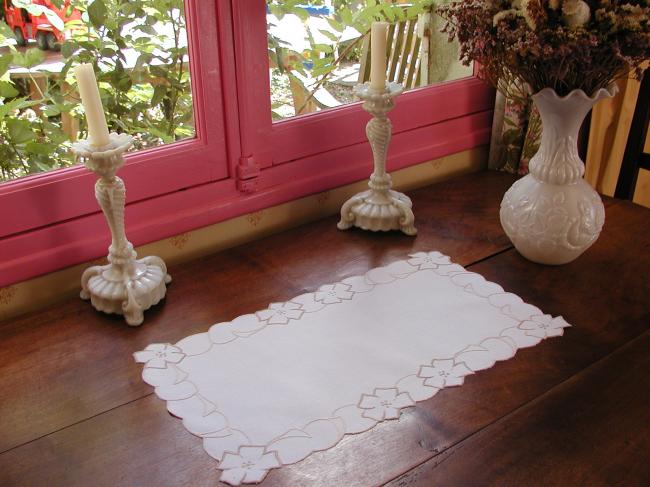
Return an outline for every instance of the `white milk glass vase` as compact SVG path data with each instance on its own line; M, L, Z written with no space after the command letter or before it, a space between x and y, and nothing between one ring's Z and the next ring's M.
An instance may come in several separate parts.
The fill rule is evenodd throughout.
M581 90L574 90L564 97L559 97L553 89L546 88L532 96L542 118L543 126L540 148L529 164L529 174L516 182L506 193L501 203L500 218L503 229L521 255L534 262L551 265L559 265L569 263L578 257L596 241L604 224L605 214L603 203L595 190L583 179L584 165L578 154L577 140L580 127L591 108L600 100L614 96L617 91L616 85L612 85L607 89L599 89L591 98Z

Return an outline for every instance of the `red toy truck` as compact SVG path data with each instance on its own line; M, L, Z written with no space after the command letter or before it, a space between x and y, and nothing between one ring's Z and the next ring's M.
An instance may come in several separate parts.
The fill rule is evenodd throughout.
M45 15L35 16L31 15L24 9L13 6L12 0L3 0L4 4L4 14L6 22L13 32L19 46L24 46L29 39L35 39L40 49L58 50L65 37L65 33L52 26ZM79 20L81 17L81 13L70 6L70 0L65 0L61 8L57 8L50 0L33 0L32 4L45 6L54 12L65 22L72 20Z

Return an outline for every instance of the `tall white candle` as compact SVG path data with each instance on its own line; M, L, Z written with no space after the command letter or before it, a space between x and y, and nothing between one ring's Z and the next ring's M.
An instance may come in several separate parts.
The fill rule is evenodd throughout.
M81 64L75 68L75 74L88 125L88 137L92 145L100 147L109 144L109 133L96 79L92 65L88 64Z
M379 91L384 91L385 87L387 62L386 57L388 22L373 22L371 32L371 62L370 85L371 89Z

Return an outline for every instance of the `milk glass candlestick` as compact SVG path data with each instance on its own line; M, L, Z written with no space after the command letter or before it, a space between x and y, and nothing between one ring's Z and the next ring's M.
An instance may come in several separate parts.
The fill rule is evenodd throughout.
M394 106L394 97L402 93L403 87L396 83L385 83L383 90L376 90L368 83L355 86L355 93L364 101L363 108L373 116L366 126L366 132L373 152L374 162L374 171L370 178L369 189L352 197L341 208L341 218L337 228L344 230L354 226L367 230L378 231L400 230L408 235L416 235L417 231L414 225L414 215L412 211L412 202L406 195L392 190L392 179L385 169L392 127L387 114Z
M166 295L166 286L171 280L164 262L160 257L151 256L137 260L133 246L126 238L124 219L126 193L124 182L115 173L124 164L123 153L131 147L133 138L127 134L109 134L104 116L97 86L90 83L93 79L84 67L79 73L78 80L85 110L88 117L89 138L75 143L72 148L73 152L84 161L87 168L99 176L95 186L95 196L107 220L112 238L109 248L108 265L90 267L84 271L81 280L81 299L89 299L97 310L109 313L122 314L129 325L136 326L143 322L145 310L159 302Z

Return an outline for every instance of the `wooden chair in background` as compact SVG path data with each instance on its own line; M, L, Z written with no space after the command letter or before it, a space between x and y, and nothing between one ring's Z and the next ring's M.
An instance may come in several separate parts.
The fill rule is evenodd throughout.
M387 80L401 84L407 89L428 85L428 74L430 37L429 14L422 14L418 18L394 23L389 26L387 48ZM358 82L363 83L369 81L370 73L370 40L367 35L363 42Z
M640 169L650 170L650 153L644 152L644 148L648 135L648 131L650 119L650 73L646 71L641 84L623 158L614 196L618 198L631 200L634 196L638 177Z
M430 14L426 13L415 19L395 22L389 26L387 49L387 80L401 83L407 89L428 85L429 76ZM296 109L302 106L301 114L313 112L321 108L332 108L342 104L324 88L320 86L314 95L310 97L311 91L314 87L316 81L305 77L293 70L289 79L293 102ZM370 36L365 36L362 42L362 46L358 82L363 83L369 80L370 72ZM295 56L287 56L282 61L285 67L290 71L292 63L301 61ZM270 59L271 67L277 66L277 61L271 55Z

